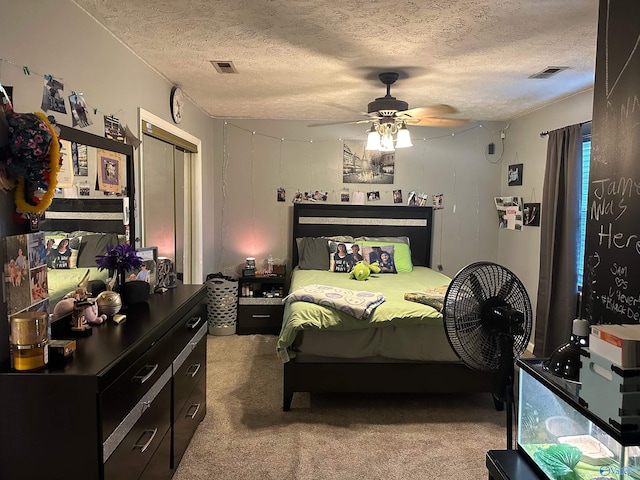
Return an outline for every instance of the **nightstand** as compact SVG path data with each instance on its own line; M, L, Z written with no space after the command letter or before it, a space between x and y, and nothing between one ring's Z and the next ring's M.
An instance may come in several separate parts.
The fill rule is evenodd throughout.
M237 334L268 334L279 335L281 328L284 310L283 298L287 293L287 276L265 276L259 275L256 276L239 277L239 291L237 329Z

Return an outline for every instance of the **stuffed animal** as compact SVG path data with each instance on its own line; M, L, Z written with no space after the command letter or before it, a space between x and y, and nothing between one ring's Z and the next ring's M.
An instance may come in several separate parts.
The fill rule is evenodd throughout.
M97 302L91 300L86 306L83 311L85 322L91 325L98 325L103 323L107 318L106 314L99 315ZM65 298L57 303L54 308L54 316L56 320L72 314L74 307L75 299L71 298Z
M85 319L88 324L93 325L98 325L103 323L107 319L107 315L103 314L99 315L98 310L98 305L95 301L90 303L84 310Z
M376 262L370 264L365 261L360 261L354 265L350 273L350 278L355 279L361 281L367 280L371 273L380 273L380 268Z
M61 300L55 305L54 310L54 318L57 320L69 315L73 312L73 310L75 299L70 297L69 298L65 298Z

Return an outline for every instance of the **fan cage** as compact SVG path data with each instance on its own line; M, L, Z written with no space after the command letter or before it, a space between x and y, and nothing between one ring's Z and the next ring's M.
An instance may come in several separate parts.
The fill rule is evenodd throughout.
M477 370L496 371L500 366L499 335L487 329L482 317L482 308L487 300L498 298L508 306L522 313L523 317L522 330L513 335L513 350L514 358L519 358L527 347L532 329L532 313L531 304L524 285L509 269L491 262L478 262L464 267L452 280L445 295L444 308L444 321L447 337L453 350L466 365Z

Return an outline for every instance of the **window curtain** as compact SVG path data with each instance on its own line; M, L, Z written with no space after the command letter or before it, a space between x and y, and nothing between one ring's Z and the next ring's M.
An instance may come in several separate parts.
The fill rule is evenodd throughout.
M535 355L539 357L547 357L560 345L569 341L573 320L576 314L577 296L577 274L576 267L578 250L577 241L580 222L582 151L581 126L577 124L549 132L548 137L546 166L543 189L541 228L540 263L534 348Z

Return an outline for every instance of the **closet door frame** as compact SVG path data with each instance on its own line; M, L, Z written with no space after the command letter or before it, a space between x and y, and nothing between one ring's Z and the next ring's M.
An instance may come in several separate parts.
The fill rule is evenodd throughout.
M174 125L139 107L139 138L142 139L145 134L145 125L149 123L160 128L185 141L196 146L196 152L190 152L190 198L184 198L184 205L190 205L192 218L196 221L190 221L191 251L190 259L184 259L185 274L184 283L200 284L203 280L202 212L202 164L201 153L202 147L200 139L180 129ZM144 195L142 177L144 173L144 148L139 148L139 155L138 170L135 177L139 182L136 198L136 231L141 233L137 246L144 245L144 206L143 201Z

